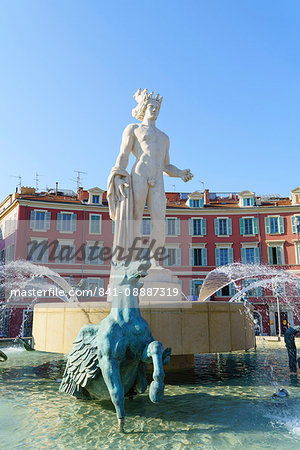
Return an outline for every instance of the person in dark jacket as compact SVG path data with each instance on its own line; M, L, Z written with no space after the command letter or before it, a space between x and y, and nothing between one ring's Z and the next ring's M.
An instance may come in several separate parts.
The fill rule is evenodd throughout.
M296 359L297 361L297 352L295 342L295 338L296 334L300 332L300 326L293 326L292 327L290 323L287 324L288 327L285 332L284 337L285 344L287 349L289 360L289 364L290 372L297 372Z

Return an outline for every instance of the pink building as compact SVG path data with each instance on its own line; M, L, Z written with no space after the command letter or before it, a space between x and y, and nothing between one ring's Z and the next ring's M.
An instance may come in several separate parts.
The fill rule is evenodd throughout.
M207 273L216 267L234 262L259 263L282 268L300 276L300 248L298 219L300 222L300 187L291 192L291 198L259 197L249 190L238 193L211 193L207 190L202 193L167 193L166 244L167 259L162 263L174 272L181 280L183 293L188 299L196 298ZM52 191L35 193L35 189L22 187L20 192L9 196L0 204L0 253L2 264L18 259L23 259L47 266L74 284L84 279L88 288L96 291L100 288L107 289L110 270L110 254L113 238L113 225L109 217L105 191L96 187L86 191L80 188L77 193L56 188ZM254 303L260 332L275 335L278 325L274 293L266 289L259 288L248 294L248 300ZM0 320L0 335L5 336L16 336L22 327L23 335L30 333L31 311L27 309L30 300L22 300L22 306L15 311L3 310ZM281 294L291 302L282 301L280 317L283 331L288 320L299 324L298 311L300 304L300 287L291 290L281 286ZM234 295L234 286L230 285L217 292L212 300L228 301ZM151 223L146 207L143 222L143 237L148 240L151 229ZM80 299L91 301L107 301L104 295ZM40 297L38 301L57 301L57 297Z

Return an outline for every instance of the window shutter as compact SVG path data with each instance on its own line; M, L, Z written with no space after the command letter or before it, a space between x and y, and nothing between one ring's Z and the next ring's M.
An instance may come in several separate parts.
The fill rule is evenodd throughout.
M180 227L180 220L178 217L176 220L176 235L179 236L180 236L181 232Z
M72 223L71 228L72 226L72 231L76 231L77 218L77 214L72 214L71 219Z
M250 205L253 206L254 206L254 200L253 196L250 200Z
M266 234L270 234L270 219L269 217L265 217L265 230Z
M189 218L191 219L188 219L189 227L189 235L193 235L193 219Z
M178 248L176 250L176 266L181 266L181 250L182 249Z
M244 235L244 219L242 218L239 219L240 229L240 234L243 235Z
M228 263L231 264L234 262L233 253L233 248L229 248L228 251Z
M229 286L229 294L231 297L234 296L235 292L235 288L234 283L230 283Z
M283 249L281 247L277 247L276 249L277 257L277 264L279 265L283 264L282 251Z
M201 233L203 236L206 235L206 219L201 219Z
M258 234L258 222L257 218L253 218L252 221L253 219L253 234L256 234L254 235Z
M193 294L193 280L189 280L189 290L191 297Z
M220 250L221 249L217 248L215 250L215 262L216 266L220 266Z
M257 296L259 297L263 297L263 289L261 286L256 289L257 291Z
M297 231L295 223L295 217L293 216L291 217L292 227L292 233L296 233Z
M33 229L35 228L36 213L35 211L31 211L30 218L30 228Z
M241 248L241 262L244 264L246 264L246 250L245 248Z
M191 199L189 199L189 207L193 207L193 200Z
M279 218L279 232L280 234L284 234L284 219L281 215Z
M272 247L268 246L268 260L269 264L271 264L272 266L273 262L272 249Z
M255 264L260 264L260 251L259 247L256 247L254 250L254 260Z
M61 246L59 243L56 248L55 262L60 263L61 250Z
M218 219L214 219L215 235L217 235L218 237L219 233L219 221Z
M222 289L220 289L216 292L216 296L218 297L222 297Z
M58 213L57 216L57 222L56 227L58 231L61 231L62 229L62 213Z
M201 255L202 253L202 264L203 266L207 266L207 250L206 248L202 248Z
M189 263L192 267L193 265L193 252L194 254L193 250L194 250L191 246L189 249Z
M232 235L232 220L233 219L229 218L227 220L227 225L228 235Z
M49 230L50 228L51 214L50 212L46 212L45 215L45 224L46 230Z
M245 197L243 200L243 206L247 206L247 200Z

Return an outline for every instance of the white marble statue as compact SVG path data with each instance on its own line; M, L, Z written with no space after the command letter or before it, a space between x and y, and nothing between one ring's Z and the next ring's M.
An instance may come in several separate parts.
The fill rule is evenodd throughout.
M162 98L158 94L153 98L153 92L148 94L147 89L139 90L133 95L138 104L131 115L142 122L130 124L124 129L120 151L115 165L110 174L108 182L108 197L110 216L115 222L115 230L114 247L117 245L127 250L130 246L134 238L141 236L141 224L146 203L151 219L152 229L150 240L153 244L151 251L152 265L157 266L159 262L152 256L156 254L156 250L164 246L165 238L165 223L166 201L164 186L163 174L173 177L179 177L185 182L191 180L193 176L189 169L181 170L170 163L169 152L169 137L155 126L160 109ZM126 170L131 152L136 160L131 170L131 175Z

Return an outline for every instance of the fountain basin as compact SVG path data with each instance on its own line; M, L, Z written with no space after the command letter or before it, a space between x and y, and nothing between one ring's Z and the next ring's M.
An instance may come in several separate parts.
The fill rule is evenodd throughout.
M242 303L214 302L173 302L168 302L151 305L141 302L140 306L142 315L147 321L155 338L163 343L164 347L172 347L172 355L170 368L182 368L192 366L194 362L194 354L227 352L241 350L247 350L255 346L255 341L252 317L252 305L245 307ZM81 327L86 324L99 324L109 313L111 305L103 302L83 302L81 303L42 303L35 305L33 320L33 340L35 349L41 351L68 354Z

